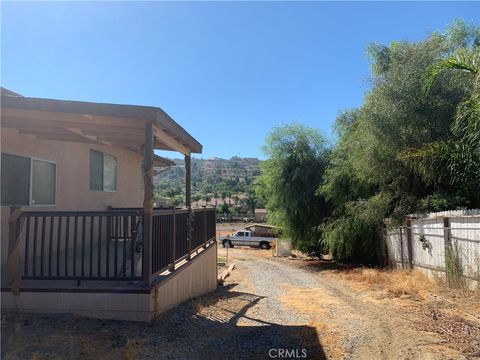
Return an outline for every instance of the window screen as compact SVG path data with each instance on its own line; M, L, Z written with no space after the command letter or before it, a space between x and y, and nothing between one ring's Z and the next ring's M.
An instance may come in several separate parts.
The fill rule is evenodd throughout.
M44 161L38 160L32 160L32 204L41 205L51 205L55 204L56 169L56 164L51 162Z
M117 167L116 158L110 155L104 154L104 171L103 175L104 187L104 191L116 191L117 187L117 182L116 175Z
M103 191L103 153L94 150L90 150L90 190L94 190Z
M2 153L1 156L1 205L29 205L30 181L30 159L28 158Z
M90 150L90 189L98 191L117 191L117 162L115 157L95 150Z

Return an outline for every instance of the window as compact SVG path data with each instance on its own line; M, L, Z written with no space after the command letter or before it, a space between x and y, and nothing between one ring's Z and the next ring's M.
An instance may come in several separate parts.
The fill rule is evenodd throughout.
M243 237L244 236L244 232L238 232L237 235L239 237Z
M23 205L27 206L34 205L55 205L56 175L56 164L53 162L2 153L1 158L1 205Z
M31 197L31 203L37 205L46 205L55 204L55 193L56 163L33 159L32 160L32 174Z
M117 191L117 162L115 157L95 150L90 150L90 190L99 191Z

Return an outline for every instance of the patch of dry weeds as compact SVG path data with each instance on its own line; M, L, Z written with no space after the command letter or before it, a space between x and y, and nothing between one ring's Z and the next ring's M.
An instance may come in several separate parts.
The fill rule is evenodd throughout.
M285 306L301 314L309 315L311 319L308 323L309 326L315 328L317 332L319 341L324 349L328 353L328 358L335 359L341 359L345 357L346 353L344 349L343 342L344 335L341 329L336 326L334 322L324 320L331 318L327 306L338 305L337 301L320 288L302 288L290 285L284 285L285 291L280 300ZM301 337L308 342L309 336ZM310 344L303 344L308 347Z
M419 300L429 298L431 293L437 293L441 285L436 281L430 279L424 274L418 271L396 270L389 270L366 268L357 268L355 269L338 272L339 277L346 280L363 283L371 290L381 291L380 297L391 298L406 296Z

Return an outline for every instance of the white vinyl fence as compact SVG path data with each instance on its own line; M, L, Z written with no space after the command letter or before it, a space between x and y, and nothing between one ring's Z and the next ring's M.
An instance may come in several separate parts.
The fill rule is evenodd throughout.
M404 226L394 227L387 225L385 229L385 237L389 260L391 266L409 269L421 269L430 276L440 276L444 278L452 285L466 285L467 287L478 286L480 279L480 215L469 215L480 213L476 210L469 210L467 215L458 212L443 212L439 214L434 213L421 218L408 218Z

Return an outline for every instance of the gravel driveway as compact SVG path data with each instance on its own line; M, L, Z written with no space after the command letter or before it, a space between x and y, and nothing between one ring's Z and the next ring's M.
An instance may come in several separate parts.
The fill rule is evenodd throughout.
M390 359L438 359L463 358L458 354L446 349L435 335L415 330L407 312L372 301L362 293L340 283L330 276L319 271L315 272L300 266L301 260L271 259L270 252L252 249L230 248L229 261L237 266L228 279L215 293L183 304L168 312L149 324L119 321L94 320L67 315L2 314L2 359L213 359L264 359L275 358Z

